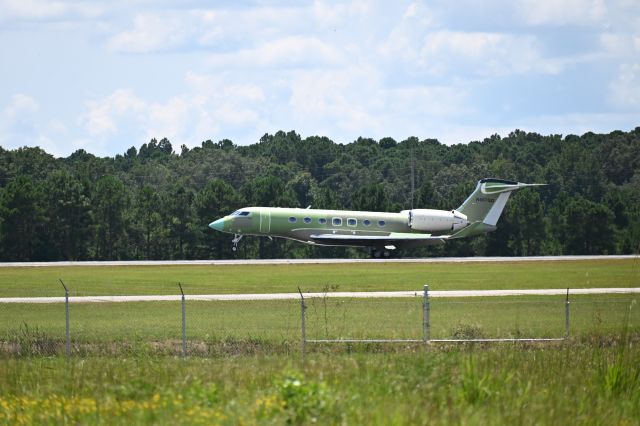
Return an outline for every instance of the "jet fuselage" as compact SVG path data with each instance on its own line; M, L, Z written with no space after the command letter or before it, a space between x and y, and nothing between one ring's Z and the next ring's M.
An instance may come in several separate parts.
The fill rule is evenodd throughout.
M542 185L524 183L491 178L486 178L478 181L475 189L457 209L449 210L421 209L404 210L398 213L359 211L266 207L245 207L208 225L215 230L234 234L233 250L244 235L252 235L285 238L316 245L369 247L373 249L373 254L377 256L381 254L388 256L388 249L420 247L443 243L448 240L469 237L493 231L511 193L523 188Z
M376 236L385 237L392 233L405 233L424 234L424 232L416 231L409 226L409 216L407 211L398 213L333 210L267 207L248 207L239 210L223 218L213 222L209 226L214 229L225 232L242 235L270 236L292 239L307 243L315 244L310 237L319 234L327 234L357 236Z

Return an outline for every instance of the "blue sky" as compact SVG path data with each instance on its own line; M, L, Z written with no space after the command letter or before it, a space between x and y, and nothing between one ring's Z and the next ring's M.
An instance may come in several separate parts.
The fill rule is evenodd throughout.
M57 156L67 156L78 149L110 157L153 138L168 137L175 148L198 145L204 140L230 139L240 145L255 143L265 133L294 130L303 136L322 135L346 144L361 136L379 139L388 135L398 140L411 136L436 139L448 144L480 140L495 133L505 135L516 128L547 134L624 131L640 126L640 3L636 0L534 0L512 1L477 0L412 2L362 1L135 1L0 0L0 145L5 148L37 145Z

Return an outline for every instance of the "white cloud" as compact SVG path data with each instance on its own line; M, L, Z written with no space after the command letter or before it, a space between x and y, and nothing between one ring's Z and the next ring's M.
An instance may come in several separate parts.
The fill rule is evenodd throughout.
M531 73L529 72L556 74L562 69L563 62L546 58L541 53L541 48L535 36L527 35L514 35L499 33L443 31L437 31L426 35L421 47L418 60L421 67L434 75L443 75L448 73L499 77L506 75Z
M263 87L251 82L239 82L231 77L227 77L189 72L185 79L190 94L193 100L193 122L191 131L193 136L184 143L190 145L206 139L221 138L230 138L229 134L240 134L244 137L249 134L257 135L264 131L267 121L267 116L270 112L267 106L267 99Z
M448 2L442 0L394 2L352 0L267 3L150 2L146 1L0 0L0 21L7 35L0 47L17 59L6 74L5 88L17 88L8 94L29 90L30 95L16 95L0 106L0 138L47 143L64 140L67 146L112 154L152 137L169 137L175 146L196 144L203 139L230 138L240 144L254 142L262 133L291 128L305 134L323 134L345 143L360 135L437 137L450 143L478 139L506 128L551 129L552 120L537 122L535 115L556 92L563 100L552 105L559 134L563 128L583 128L570 115L583 111L612 112L628 119L639 107L640 14L637 0L526 0L514 3L499 0ZM50 67L34 67L37 52L50 52ZM62 89L42 84L56 76L79 76L60 80ZM591 96L579 96L568 91L587 87ZM99 17L87 25L66 25L75 21ZM609 100L592 105L582 105L585 99ZM85 93L103 93L87 101ZM601 123L622 123L611 119L602 119ZM78 40L71 50L68 40Z
M102 12L102 8L98 4L89 2L34 0L0 0L0 20L14 20L37 21L62 20L77 18L94 18L100 16Z
M385 105L391 110L389 111L401 115L410 113L412 116L435 117L439 119L449 116L457 116L471 112L470 107L467 103L468 99L467 89L457 86L415 86L396 89L384 90L386 100Z
M39 103L33 98L27 95L19 93L12 96L10 102L0 113L0 144L6 145L14 147L25 145L34 145L39 132L37 127L37 113L40 108Z
M390 30L386 39L379 44L378 50L387 64L394 64L394 68L400 68L411 75L422 75L426 72L431 77L448 78L499 77L532 73L555 74L560 73L567 63L565 58L550 58L545 56L543 44L535 34L500 32L466 31L447 29L442 19L442 10L433 10L421 3L412 3L406 9L403 15Z
M620 66L619 72L617 77L610 85L611 94L610 99L611 104L617 107L625 109L631 109L636 111L640 111L640 63L626 64Z
M20 118L21 115L37 112L40 107L38 102L33 98L27 95L20 93L13 95L10 103L5 108L3 111L3 120L12 122Z
M336 65L345 61L341 52L333 46L313 37L296 37L283 38L263 43L254 48L240 50L229 53L214 54L209 57L208 62L214 68L226 68L230 67L241 68L290 67L309 67L329 65Z
M400 59L410 62L417 62L421 44L426 34L431 31L436 31L438 26L431 11L421 3L411 3L406 9L400 21L392 27L386 39L381 42L378 49L388 62Z
M608 56L607 60L623 59L624 61L635 60L640 54L640 34L605 32L599 35L599 47L603 54Z
M171 50L183 44L187 39L190 32L184 22L177 16L168 15L162 16L150 14L142 14L136 16L134 20L134 26L133 30L121 32L113 36L107 43L108 49L113 52L130 53L144 53Z
M94 100L87 102L87 107L88 111L80 117L79 121L90 135L95 136L105 136L112 135L118 132L117 120L126 117L133 115L134 120L139 121L144 115L148 106L147 102L133 94L132 90L118 89L112 94L101 100Z
M382 124L375 119L375 111L379 111L384 106L384 99L378 96L379 86L379 72L373 68L367 67L354 67L346 69L324 71L306 70L292 74L290 82L291 96L289 102L289 108L297 125L307 129L312 128L311 133L317 133L333 127L350 136L358 131L369 132L378 128Z
M413 85L391 88L385 85L384 75L378 68L367 66L345 68L347 69L321 71L301 71L291 74L291 96L289 102L289 109L292 115L290 121L294 123L293 128L304 129L308 133L316 134L339 135L342 142L351 140L364 135L378 138L391 135L396 137L420 134L426 136L425 132L435 127L438 122L461 116L470 110L466 105L467 95L465 87L453 86Z
M183 144L191 146L202 140L218 137L229 137L228 134L219 135L219 131L246 127L252 129L264 124L263 116L265 96L260 87L250 84L239 84L220 77L188 72L185 78L186 90L167 99L153 102L143 99L130 90L120 89L101 99L89 101L86 105L86 111L80 116L79 121L93 142L101 144L126 131L126 135L143 141L153 137L159 138L166 137L176 146Z
M51 134L62 134L66 132L67 131L67 127L63 121L59 119L50 119L46 125L46 133Z
M418 12L418 4L416 3L411 3L406 9L403 17L404 19L411 18L416 16Z
M234 46L233 52L239 46L246 46L259 41L263 43L285 38L292 33L308 30L305 23L309 18L309 10L298 7L258 7L260 8L181 9L155 8L135 15L131 28L120 31L111 36L107 42L107 47L111 52L126 53L151 53L175 50L210 49L216 51L225 51Z
M607 16L607 7L604 0L522 0L519 4L519 14L525 23L532 25L549 25L553 26L572 25L585 26L603 23Z
M514 66L522 67L531 60L511 60L512 52L531 56L533 49L534 40L530 39L521 40L517 43L508 36L501 34L440 31L428 34L425 39L420 54L420 61L423 67L435 74L442 74L450 71L457 72L451 68L473 69L475 73L504 75L509 73ZM529 46L513 51L513 45L524 44Z
M193 108L185 97L178 96L170 99L164 103L154 103L149 106L147 113L148 115L146 129L147 137L161 136L174 140L181 137L190 118L191 109Z
M225 8L201 10L195 10L190 13L190 18L183 20L196 29L195 41L198 45L211 48L218 51L234 51L245 46L249 46L280 38L308 33L310 29L309 23L310 13L308 6L288 6L276 7L258 6L247 8L240 7L225 9Z
M64 153L64 138L66 129L59 119L51 119L44 125L40 116L41 106L37 100L27 94L14 94L9 103L0 113L0 144L7 148L18 148L22 146L37 146L54 155L61 157ZM57 142L47 134L55 134L59 137Z
M313 6L313 15L317 23L324 27L331 27L340 26L351 21L355 18L361 19L372 12L371 2L360 0L356 0L344 2L329 1L323 0L315 0Z

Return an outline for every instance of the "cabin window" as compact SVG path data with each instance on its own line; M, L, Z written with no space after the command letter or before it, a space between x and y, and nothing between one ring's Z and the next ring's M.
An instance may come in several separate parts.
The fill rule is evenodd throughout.
M386 224L387 223L383 220L379 220L378 223L379 227L384 227Z
M333 227L334 226L342 226L342 219L337 217L334 217L332 220Z
M305 217L303 220L305 224L310 224L312 221L313 220L309 217Z
M356 226L357 224L357 219L353 218L348 218L347 221L348 226Z
M294 217L289 217L288 219L290 223L296 223L297 221L298 220Z
M327 223L327 219L323 218L319 218L318 221L321 224L325 224Z
M369 226L371 225L371 221L369 219L365 219L364 221L363 219L363 225L365 226Z

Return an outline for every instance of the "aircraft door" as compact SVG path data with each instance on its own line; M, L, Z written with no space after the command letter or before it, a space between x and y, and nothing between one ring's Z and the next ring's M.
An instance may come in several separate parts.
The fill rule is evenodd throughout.
M270 210L268 209L261 209L260 212L260 218L259 229L261 233L269 233L270 231L271 219L270 214Z

